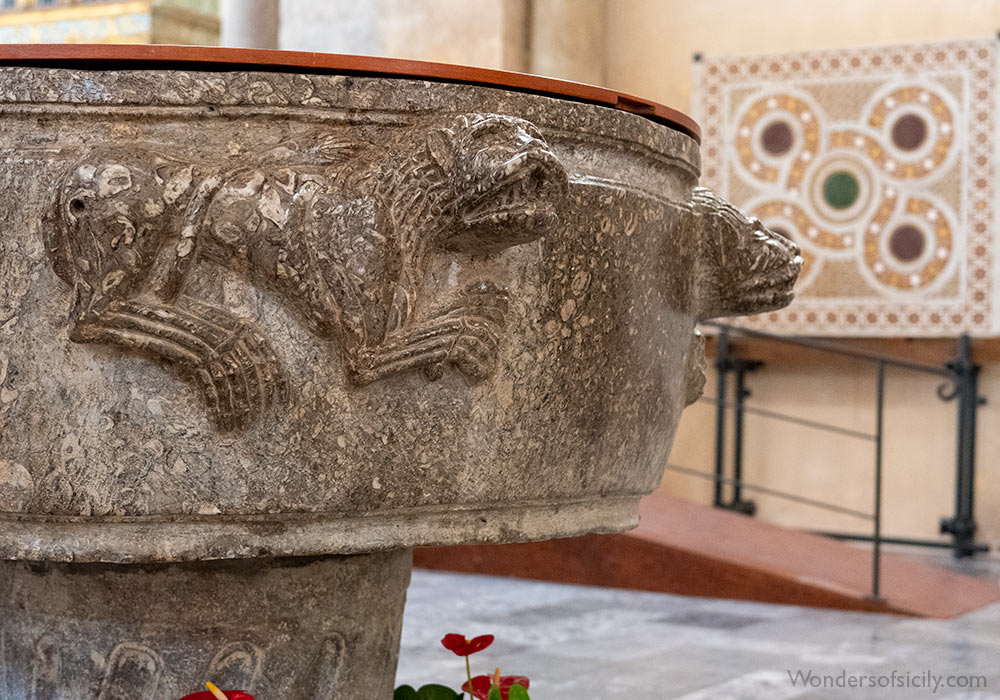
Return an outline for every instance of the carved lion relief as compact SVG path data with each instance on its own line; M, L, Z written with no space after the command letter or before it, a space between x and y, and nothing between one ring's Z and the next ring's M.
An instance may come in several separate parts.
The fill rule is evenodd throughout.
M687 209L694 215L698 232L698 262L694 274L696 312L699 320L764 312L788 305L794 297L793 287L801 269L803 259L799 247L788 239L768 229L755 217L749 217L742 211L706 188L694 187ZM702 395L705 382L705 338L696 330L688 351L685 391L685 405L690 405Z
M793 287L802 265L801 251L794 242L768 229L755 217L749 217L742 211L706 188L695 187L689 204L699 221L699 250L695 284L698 298L698 317L702 320L720 317L760 313L786 306L794 299Z
M484 280L456 293L442 288L436 317L416 316L429 257L456 253L489 254L536 239L552 228L567 190L567 174L534 126L521 119L495 115L464 115L445 128L403 128L384 146L329 137L286 142L236 164L182 159L156 149L131 146L97 148L73 165L56 185L45 228L48 251L56 273L74 289L69 338L77 343L102 343L165 361L202 392L214 423L222 430L244 429L268 405L287 401L286 377L271 341L252 323L186 292L192 270L205 263L221 266L278 295L314 335L340 343L349 380L362 385L401 372L422 368L433 379L448 363L475 381L491 374L507 316L508 292L503 286Z

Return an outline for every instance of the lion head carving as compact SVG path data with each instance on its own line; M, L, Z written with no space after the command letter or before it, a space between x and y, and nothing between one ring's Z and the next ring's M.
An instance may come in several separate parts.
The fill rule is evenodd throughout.
M455 189L456 226L444 242L445 247L453 250L489 253L532 240L550 230L557 220L557 212L567 193L567 174L534 125L515 117L487 114L459 116L451 126L430 132L427 138L428 151Z
M793 300L793 287L802 265L801 251L795 243L768 229L756 217L749 217L739 209L709 190L701 187L694 189L690 203L699 222L700 242L695 284L698 316L702 320L719 317L759 313L787 306Z

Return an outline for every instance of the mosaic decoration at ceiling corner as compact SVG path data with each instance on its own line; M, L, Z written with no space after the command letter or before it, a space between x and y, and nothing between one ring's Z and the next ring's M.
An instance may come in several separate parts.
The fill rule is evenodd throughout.
M781 332L842 336L953 336L965 332L983 336L999 333L996 266L996 46L993 40L712 59L695 64L695 111L703 129L703 182L763 221L770 228L793 238L803 249L804 263L794 303L786 309L745 320L745 324Z

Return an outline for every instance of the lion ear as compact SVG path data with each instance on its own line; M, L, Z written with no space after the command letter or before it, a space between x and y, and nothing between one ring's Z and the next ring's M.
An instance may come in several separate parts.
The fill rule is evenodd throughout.
M454 142L455 134L449 129L444 128L431 131L427 137L427 144L429 153L432 158L442 169L446 173L450 173L454 165Z

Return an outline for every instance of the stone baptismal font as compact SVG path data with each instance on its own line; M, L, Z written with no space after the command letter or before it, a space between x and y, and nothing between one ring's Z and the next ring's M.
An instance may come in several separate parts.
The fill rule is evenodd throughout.
M627 530L636 524L638 501L659 483L681 411L702 390L704 354L697 321L787 305L801 260L796 247L696 185L699 172L697 127L681 114L603 90L517 75L414 63L286 53L144 47L6 47L0 54L0 220L0 700L172 700L213 683L253 693L260 700L388 700L391 695L413 546L530 540Z

